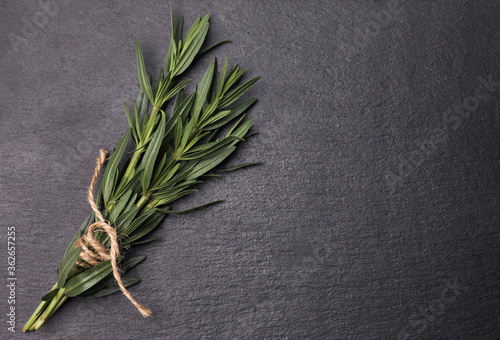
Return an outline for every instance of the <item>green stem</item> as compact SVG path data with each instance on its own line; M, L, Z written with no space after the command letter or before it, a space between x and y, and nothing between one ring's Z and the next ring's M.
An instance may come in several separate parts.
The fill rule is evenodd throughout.
M143 151L142 148L140 150L136 150L131 160L123 177L123 180L126 180L130 179L132 171L134 170L138 162Z
M46 301L41 301L41 302L38 307L35 311L30 318L22 328L23 332L29 331L30 329L37 320L38 320L39 316L38 314L41 312L47 303Z
M69 297L66 295L65 294L61 300L60 300L58 304L53 311L49 317L51 317L64 303Z
M129 180L131 176L132 172L136 167L139 160L144 150L142 143L141 145L137 145L137 150L135 151L133 156L125 172L122 180ZM158 107L154 106L149 119L148 121L148 125L146 126L145 131L151 131L153 130L151 124L153 124L159 109ZM148 132L146 136L144 136L144 140L148 140L150 136L151 132Z
M35 311L30 318L22 328L23 332L29 331L30 329L38 319L40 315L39 314L44 310L46 306L49 302L47 301L41 301L41 302ZM57 282L51 289L50 291L54 290L57 286Z
M45 310L42 314L39 319L35 324L34 328L37 330L48 320L55 310L56 308L61 302L65 296L65 288L60 288L58 292L54 297L47 308Z
M142 196L140 200L138 202L136 206L140 208L141 208L148 202L150 197L150 193L146 193L148 194Z

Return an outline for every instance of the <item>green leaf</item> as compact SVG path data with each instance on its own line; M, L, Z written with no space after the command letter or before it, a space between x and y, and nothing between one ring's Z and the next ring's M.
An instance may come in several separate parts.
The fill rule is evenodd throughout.
M232 128L228 134L229 137L229 135L236 136L242 138L246 135L252 124L252 120L250 119L246 121L240 126L238 126L240 124L237 124ZM236 128L237 125L238 127ZM235 130L234 132L232 131Z
M129 225L129 227L125 230L124 234L126 235L130 235L136 229L143 226L140 226L156 211L153 209L150 210L142 213ZM125 239L127 243L128 241L128 237L126 237Z
M232 41L230 40L224 40L210 46L199 53L200 55L206 53L215 48L227 43L232 43Z
M176 111L179 105L184 101L185 97L185 93L184 89L181 89L176 96L176 98L175 98L172 110L172 112Z
M194 179L204 174L219 164L233 152L236 148L235 146L231 146L230 148L224 149L212 158L207 160L201 161L197 164L191 174L186 179Z
M148 243L156 240L160 238L159 236L155 237L149 239L138 241L131 243L132 245L136 245Z
M70 297L76 296L84 292L96 284L103 279L112 272L112 266L110 260L107 260L83 272L72 278L66 283L64 287L66 290L66 295Z
M138 116L139 118L137 122L139 123L139 127L137 129L138 132L142 131L141 127L145 125L149 118L149 114L148 116L150 102L147 96L142 89L141 89L137 98L138 110Z
M194 102L196 92L193 92L192 94L187 97L180 103L176 106L174 105L173 113L172 114L166 125L165 130L166 130L165 134L169 134L172 128L177 121L179 117L183 115L186 111L189 112ZM176 98L176 102L177 104L177 100Z
M127 106L125 100L124 102L124 106L127 119L129 126L132 132L133 137L136 144L137 146L139 143L139 141L137 133L135 129L134 121L133 120L130 115L129 110Z
M190 152L189 152L182 156L179 160L192 160L199 159L206 156L215 151L226 147L231 144L235 141L244 141L243 139L236 136L228 136L222 140L217 142L210 143L210 147L195 151L194 149Z
M67 254L74 249L74 245L78 238L80 238L87 229L94 221L94 214L93 212L87 216L78 229L69 245L68 246L62 258L66 257Z
M159 200L157 206L168 204L184 196L199 191L196 189L189 189L191 190L186 190L181 192L169 195L163 199Z
M247 70L245 69L240 71L239 68L238 64L233 67L233 68L230 72L225 81L222 92L223 94L227 92L232 85L236 83Z
M134 36L136 51L137 67L138 77L141 88L146 94L150 101L150 102L154 102L154 100L149 77L147 73L141 48L137 39Z
M175 58L175 52L174 54L175 47L178 43L178 42L182 37L184 19L181 15L174 23L171 6L170 8L171 28L172 34L171 32L170 42L169 42L165 60L165 72L169 72L174 65L172 63Z
M116 224L116 229L119 235L120 240L123 236L124 236L123 231L127 229L134 219L137 214L141 208L134 206L130 208L117 219Z
M176 123L174 126L174 149L178 149L180 145L183 133L183 125L182 121L183 120L177 119Z
M107 285L97 290L87 294L85 292L79 295L79 296L87 298L97 298L102 297L113 294L121 290L119 286L116 282ZM141 280L140 278L130 277L122 277L122 282L125 287L129 287L135 284L140 282Z
M165 215L165 214L155 210L154 214L153 214L142 224L140 228L136 229L126 240L130 243L134 242L143 237L149 233L156 228L163 219Z
M161 101L158 106L161 107L165 102L169 100L185 87L187 84L191 82L191 80L184 80L178 84L167 93Z
M255 83L261 78L259 77L255 77L225 95L223 99L219 104L220 109L228 106L235 101L240 97Z
M192 208L180 211L173 211L169 209L163 209L157 208L157 210L166 214L182 215L191 213L200 210L219 204L225 202L224 200L219 200L208 203Z
M132 194L132 190L129 190L120 198L118 202L113 209L110 217L110 221L114 224L116 220L121 213L124 209L128 202Z
M63 259L57 271L57 287L62 288L65 284L67 279L70 272L75 265L77 261L82 250L82 246L75 248L68 253Z
M166 185L159 188L157 192L153 194L154 199L155 198L162 199L168 198L179 193L183 190L193 185L195 185L200 183L203 181L199 181L192 180L188 181L185 181L175 186L170 185Z
M195 126L195 121L193 120L189 120L189 121L185 126L183 129L182 134L183 134L180 142L179 147L183 152L184 150L186 145L187 145L189 137L190 137L191 133Z
M251 106L255 103L256 103L257 99L252 98L241 103L232 109L229 114L226 115L218 120L214 120L213 123L207 125L202 128L205 130L212 130L220 128L234 119L243 113Z
M161 145L164 134L165 126L165 115L166 114L162 113L161 120L157 129L153 136L149 145L145 153L141 164L141 168L144 168L144 171L142 179L142 186L144 195L148 191L151 181L157 156Z
M120 265L120 268L123 273L125 273L146 259L146 256L142 255L138 256L137 256L125 259Z
M197 122L205 102L207 98L208 92L211 86L213 78L215 65L215 60L211 62L211 63L206 71L203 76L200 82L198 87L196 99L195 104L193 108L193 118L195 122Z
M228 67L228 57L226 53L226 55L225 62L222 70L220 76L219 74L219 78L216 91L216 97L221 97L223 93L223 91L225 80L226 75Z
M43 296L42 296L41 300L44 301L48 301L52 300L53 297L58 293L59 289L60 288L56 288L54 289L53 289L49 292Z
M253 163L246 163L238 165L232 167L217 169L214 171L221 172L227 172L236 170L242 168L257 165L263 164L263 162L255 162Z
M174 71L174 75L179 75L185 71L190 65L202 46L207 34L209 26L208 22L204 22L206 23L201 24L197 34L190 41L189 36L189 32L186 38L186 42L184 45L179 62L176 67Z
M140 181L138 181L142 174L143 170L144 169L140 169L136 171L135 171L130 179L126 182L122 181L120 185L115 193L115 198L120 198L126 192L130 189L133 193L134 192L136 191L136 187L135 185Z
M103 190L103 197L104 203L106 207L111 196L114 188L115 176L116 171L124 152L130 137L131 130L128 128L127 132L120 142L115 150L112 154L108 162L104 173L102 179L104 189Z

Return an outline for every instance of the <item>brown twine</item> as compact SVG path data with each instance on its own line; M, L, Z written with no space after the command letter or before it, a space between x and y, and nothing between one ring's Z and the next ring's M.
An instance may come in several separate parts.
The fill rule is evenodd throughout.
M88 227L88 232L76 241L75 248L82 245L82 251L79 258L85 262L77 261L76 264L85 268L91 268L105 260L111 260L113 271L113 275L123 293L134 305L144 317L150 316L151 312L148 308L142 305L135 300L125 287L121 279L117 263L117 258L119 255L119 248L116 231L111 225L106 222L94 201L93 190L102 166L106 160L107 151L101 148L99 157L97 160L93 177L88 190L88 201L98 220L99 220ZM107 233L111 242L111 246L109 250L93 237L93 233L97 227ZM93 249L93 252L89 247L90 245Z

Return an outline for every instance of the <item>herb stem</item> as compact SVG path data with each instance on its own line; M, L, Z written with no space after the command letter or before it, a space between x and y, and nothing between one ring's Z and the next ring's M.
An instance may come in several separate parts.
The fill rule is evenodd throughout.
M48 301L41 301L41 302L35 311L30 318L22 328L23 332L29 331L38 319L39 318L39 314L41 313L48 303ZM50 291L54 290L57 286L57 282L51 289Z
M134 153L132 158L124 174L123 179L127 181L130 180L131 175L133 171L134 171L141 156L144 151L143 144L139 144L141 145L137 145L137 149ZM146 142L149 138L154 126L151 126L154 124L156 115L157 115L159 108L154 106L151 113L146 130L148 135L143 138Z
M47 302L42 300L38 307L35 311L30 318L22 328L23 332L29 331L33 324L38 320L39 314L45 306Z
M150 197L150 193L146 193L148 194L143 195L139 201L138 202L136 206L140 208L141 208L148 202Z
M58 292L51 301L50 303L38 320L34 325L34 329L37 330L48 320L55 310L56 308L60 303L63 299L65 295L65 288L60 288Z

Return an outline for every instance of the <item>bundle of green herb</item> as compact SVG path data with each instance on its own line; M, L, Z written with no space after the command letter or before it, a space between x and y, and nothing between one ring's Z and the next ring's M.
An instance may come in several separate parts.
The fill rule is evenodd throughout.
M197 57L223 42L201 51L209 26L209 15L198 17L190 28L186 37L182 39L183 17L173 21L171 12L171 37L168 46L164 69L160 71L154 92L147 72L139 44L135 38L138 76L141 89L135 101L132 115L125 103L125 112L130 127L109 158L94 203L93 188L102 164L106 161L105 154L102 150L89 191L89 199L93 212L84 220L67 249L57 272L57 281L24 326L23 331L38 330L59 308L69 297L101 297L122 290L144 316L149 316L149 310L135 301L125 288L139 282L138 278L120 276L145 259L145 255L128 258L119 254L137 244L153 241L144 237L157 227L167 214L184 214L222 202L217 201L184 211L170 211L169 204L183 196L198 191L192 187L199 184L203 178L221 175L208 173L212 171L229 171L257 163L243 164L232 168L218 169L219 164L235 150L238 143L244 141L252 124L251 120L243 120L245 111L257 100L251 99L233 105L259 78L254 78L242 84L238 83L245 71L236 66L229 70L227 56L219 77L216 81L216 59L211 63L193 92L186 96L184 89L190 80L178 80ZM135 144L135 151L127 163L126 147L131 136ZM168 102L175 97L170 116L165 112ZM229 131L222 137L219 132L229 125ZM119 169L121 161L127 165Z

